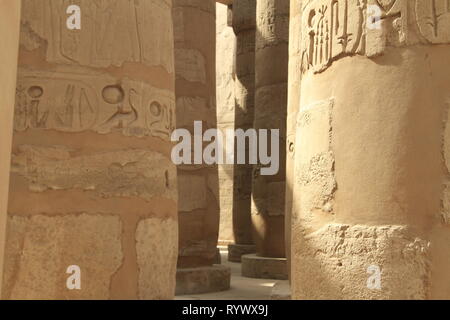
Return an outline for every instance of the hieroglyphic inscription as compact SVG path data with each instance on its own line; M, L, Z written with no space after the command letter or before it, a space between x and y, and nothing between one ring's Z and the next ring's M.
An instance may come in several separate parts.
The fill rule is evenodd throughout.
M312 69L315 73L324 71L336 60L346 56L357 55L364 55L371 57L382 54L387 46L403 46L421 43L436 44L450 43L450 1L446 0L313 0L306 3L303 9L302 23L304 32L302 38L302 73ZM367 28L367 20L374 17L368 16L369 6L377 6L381 14L380 28Z
M169 73L174 72L172 57L165 53L173 51L172 24L165 23L172 20L170 7L167 1L148 0L144 1L114 0L102 1L80 0L76 3L83 13L83 28L79 30L69 30L66 25L66 9L74 1L34 0L24 0L22 16L21 43L26 49L31 50L46 46L46 61L52 63L76 64L84 66L98 67L119 66L126 62L132 62L141 63L148 66L157 66L162 65Z
M416 0L416 7L415 9L417 13L417 22L421 35L432 43L438 44L449 43L450 41L450 0L430 0L424 1Z
M29 72L21 70L16 91L15 122L15 131L23 131L29 129L52 129L65 132L79 132L90 130L100 133L107 133L118 130L122 131L124 135L137 136L154 136L168 140L175 126L175 104L173 93L169 91L155 88L145 83L126 79L120 81L103 75L84 75L68 73Z

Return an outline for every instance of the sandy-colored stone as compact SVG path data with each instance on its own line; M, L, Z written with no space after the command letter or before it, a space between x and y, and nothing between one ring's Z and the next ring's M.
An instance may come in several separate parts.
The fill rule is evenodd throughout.
M216 11L215 0L174 0L173 12L174 16L177 113L177 128L187 129L194 137L194 121L202 122L203 130L217 127L216 98L216 49L215 45L216 29L215 17ZM206 273L206 279L202 276L198 278L198 274L203 275L205 270L216 270L212 266L217 260L217 250L220 214L219 203L219 189L218 166L198 163L194 165L186 164L178 166L179 194L179 238L178 265L176 289L177 294L196 292L208 292L227 289L221 285L217 285L217 277L214 272L210 275ZM229 283L230 272L226 273L220 272L220 281ZM184 271L190 269L189 275ZM190 279L192 273L194 278ZM198 279L200 283L195 283Z
M300 274L308 275L299 279L303 285L296 287L294 295L298 298L317 299L424 299L429 296L429 284L431 279L430 242L409 236L407 229L403 226L382 226L374 227L359 225L354 226L331 224L301 239L305 242L300 248L305 252L295 252L296 257L299 253L303 257L303 261L297 261L293 271L306 270ZM378 266L381 271L381 289L368 288L368 280L371 275L369 266Z
M211 292L216 292L228 290L230 287L230 277L231 275L230 268L226 266L216 265L211 266L191 268L179 268L177 271L177 278L176 276L177 286L176 295L195 294L199 294Z
M231 244L229 245L228 246L228 261L235 262L241 262L241 259L243 255L248 254L252 254L256 252L256 246L254 245L234 244Z
M174 200L177 198L176 185L176 171L170 160L159 153L145 150L124 150L77 156L77 150L59 146L44 147L29 145L20 145L13 154L11 171L23 177L28 181L30 190L34 192L43 192L47 190L64 190L77 189L95 192L98 196L106 198L117 197L138 197L150 200L152 197L159 196ZM153 170L157 166L159 170Z
M290 284L288 280L280 280L275 283L272 289L271 296L270 295L271 300L291 300L291 291Z
M0 212L0 298L2 294L2 279L4 260L5 235L7 216L7 209L9 178L10 164L10 154L12 137L14 96L17 70L17 60L19 43L20 9L21 1L0 0L0 33L3 48L0 52L0 61L2 61L0 68L0 110L2 115L0 118Z
M234 129L235 106L234 85L234 63L236 40L232 27L228 25L228 11L231 10L227 6L220 4L216 4L216 86L217 90L216 94L217 106L217 125L218 129L224 131L228 129ZM234 165L219 165L220 208L220 218L219 241L225 244L232 243L234 240L232 211L233 209L233 187Z
M249 254L241 256L242 264L242 276L252 278L276 279L281 280L287 280L287 262L286 258L281 258L263 257L256 254Z
M234 93L235 101L235 117L234 119L235 129L239 129L246 130L253 127L254 115L255 91L255 47L256 25L256 1L238 0L233 2L232 11L232 18L231 22L236 38L235 60L234 64L235 72L235 89ZM236 244L240 244L249 245L253 244L251 214L251 202L252 174L253 166L248 164L234 165L233 176L233 231Z
M443 62L450 53L448 27L450 13L447 1L333 1L318 0L302 2L302 72L295 152L295 165L292 220L292 299L446 299L450 298L449 247L450 232L445 220L448 204L448 171L446 167L447 131L450 73L448 65ZM376 5L384 15L379 28L368 28L366 5ZM368 282L378 268L381 272L381 288L369 287Z
M80 214L82 215L69 215L53 216L35 215L31 217L24 217L14 216L9 218L8 227L4 287L4 297L8 299L110 299L110 292L111 278L121 265L123 261L123 257L121 241L122 227L121 220L116 216ZM81 270L81 290L67 290L66 281L69 275L65 272L70 265L78 265Z
M286 182L285 215L285 235L286 253L288 261L288 273L290 277L291 262L291 229L292 199L294 183L295 145L297 114L299 107L300 99L301 67L300 69L301 59L301 42L302 22L301 18L302 8L302 0L290 1L289 38L289 59L288 82L287 112L286 135Z
M192 174L184 174L179 176L178 180L180 204L179 209L182 212L188 212L197 209L203 209L207 207L207 186L206 181L204 176Z
M171 134L175 126L174 64L171 1L165 0L137 1L119 0L105 1L78 1L81 11L81 30L69 30L66 26L66 0L37 1L23 0L18 77L16 95L10 196L8 211L9 217L7 249L9 253L7 264L15 264L5 271L7 298L20 299L140 299L170 299L174 296L176 255L165 254L166 248L161 244L163 237L172 251L177 251L177 191L176 168L170 158ZM66 288L66 268L71 265L79 265L82 276L82 290ZM139 221L144 219L153 219L147 234ZM165 274L156 280L148 275L150 268Z
M173 94L170 90L160 89L143 82L124 78L120 84L116 84L117 78L105 75L105 73L87 70L82 74L65 70L61 72L51 72L31 70L22 66L19 72L19 79L16 95L16 103L14 127L16 131L24 131L28 129L50 129L62 132L78 132L93 131L104 134L118 131L128 136L150 136L162 138L169 142L170 135L175 125L175 105Z
M256 16L255 83L255 95L254 128L258 130L279 130L278 142L281 147L279 151L279 169L276 174L268 176L261 175L261 165L256 165L253 170L252 181L252 196L251 211L254 234L253 238L257 248L257 255L277 258L286 257L285 247L284 220L285 209L286 147L287 94L288 68L289 5L289 0L257 0Z
M173 52L172 34L172 26L167 22L172 20L171 15L171 1L166 0L160 1L155 0L134 2L118 0L114 0L106 2L96 2L88 0L82 0L78 2L83 14L82 33L75 33L66 27L66 16L60 14L65 13L68 5L65 1L44 0L39 2L32 0L23 0L23 7L27 9L22 13L23 24L21 38L21 44L28 50L33 50L41 47L45 44L47 46L46 61L50 63L96 67L123 66L124 63L137 63L147 66L163 66L169 74L173 72L173 55L168 53Z
M137 227L136 234L136 244L137 260L139 268L139 295L140 299L148 300L163 299L171 299L174 294L176 266L172 263L177 257L178 250L177 223L173 220L169 219L162 221L159 219L151 218L140 221Z

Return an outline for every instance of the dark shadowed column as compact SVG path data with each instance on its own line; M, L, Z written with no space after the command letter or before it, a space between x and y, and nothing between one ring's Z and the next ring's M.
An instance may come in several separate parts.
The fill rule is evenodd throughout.
M219 227L219 194L218 165L209 165L201 161L202 163L178 165L179 209L179 247L176 295L219 291L228 289L230 285L230 269L220 265L216 265L218 252L217 247ZM187 129L194 138L194 122L201 122L203 131L217 128L216 101L215 61L216 27L215 17L216 3L212 0L174 0L173 16L174 20L177 120L177 129Z

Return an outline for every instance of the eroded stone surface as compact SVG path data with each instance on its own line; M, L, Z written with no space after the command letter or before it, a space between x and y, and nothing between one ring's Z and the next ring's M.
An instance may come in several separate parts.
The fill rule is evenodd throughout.
M20 145L12 156L12 171L27 179L29 185L29 189L35 192L43 192L47 190L62 190L77 189L93 191L102 197L108 198L113 197L139 197L149 200L156 196L163 196L175 200L177 196L176 187L176 171L170 160L156 152L140 150L123 150L84 155L76 155L76 150L61 146L44 147L33 145Z
M330 224L313 233L303 236L296 240L303 243L294 245L293 257L295 261L292 272L296 283L302 283L293 287L295 298L318 299L426 299L429 295L429 285L431 277L430 242L411 235L405 226L378 226ZM367 284L372 273L367 271L370 266L378 266L381 271L381 289L370 289Z
M215 28L215 0L174 0L175 38L176 90L177 106L177 128L188 130L193 137L197 134L194 129L194 122L202 122L203 131L212 128L217 128L215 72L216 65ZM217 165L208 165L198 162L194 164L186 164L178 166L179 204L178 210L179 216L179 230L178 273L185 268L193 268L194 272L200 272L201 268L211 266L217 259L217 246L219 223L219 187ZM186 293L190 289L177 280L176 289L177 293ZM204 283L212 291L217 290L212 282Z
M16 94L12 167L8 233L9 263L14 264L7 286L8 298L21 297L39 299L104 299L173 298L175 283L166 279L175 278L176 253L162 257L157 249L166 250L162 238L173 247L177 240L177 197L176 168L168 156L171 147L170 136L175 127L175 111L173 45L172 0L130 1L126 0L96 1L81 0L76 3L81 9L81 30L69 30L66 25L68 1L64 0L44 0L40 2L25 0L23 4L18 76ZM80 265L82 274L81 290L66 291L65 282L69 275L64 272L69 265ZM172 219L169 228L158 220L151 225L150 236L137 227L140 220L155 218ZM141 247L157 246L154 255L140 249L138 262L136 240ZM148 276L148 269L160 270L161 280ZM147 280L138 279L140 271Z
M332 128L332 121L333 99L316 102L301 109L298 116L297 123L298 128L296 141L297 143L296 149L301 150L296 165L296 181L303 196L299 199L303 214L305 218L309 215L313 214L315 210L319 210L329 213L333 213L333 199L337 184L334 173L334 156L331 148Z
M163 220L153 218L140 221L137 227L136 234L136 243L137 261L139 272L138 289L139 287L139 297L144 300L163 299L171 299L174 294L176 265L171 262L175 261L178 253L178 249L177 225L176 221L169 219Z
M303 16L302 20L304 30L302 37L303 50L302 55L302 67L303 73L311 68L315 72L321 72L328 68L332 62L346 56L356 55L365 55L369 57L373 57L384 53L387 47L395 47L411 45L422 43L429 44L450 44L450 6L446 0L429 1L425 0L402 0L382 1L374 0L352 1L342 0L338 1L326 0L315 0L313 1L304 1ZM370 22L380 11L382 19L379 24ZM375 10L367 6L375 6Z
M109 299L111 278L121 265L123 257L121 241L122 227L121 220L116 216L80 214L82 215L71 215L53 216L35 215L31 217L9 216L8 225L5 272L4 277L4 297L11 299ZM81 290L67 290L66 281L69 276L66 272L67 268L72 265L78 265L81 270Z
M446 103L443 122L443 130L442 145L446 174L443 184L442 201L442 217L445 223L450 223L450 111L449 113L450 105L450 97L447 103Z

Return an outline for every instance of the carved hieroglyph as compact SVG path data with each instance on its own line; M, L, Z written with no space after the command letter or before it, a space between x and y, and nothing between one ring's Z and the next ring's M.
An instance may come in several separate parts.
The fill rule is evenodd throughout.
M140 63L146 66L163 66L169 74L173 72L173 64L172 55L173 45L172 26L166 22L172 20L170 7L171 1L163 0L129 1L117 0L101 1L81 0L77 2L82 11L82 33L66 29L66 9L72 2L67 0L62 1L44 0L38 2L33 0L23 0L23 6L28 9L23 12L21 44L28 50L33 50L47 45L46 62L98 67L120 66L128 62Z
M345 56L360 55L365 55L369 57L382 54L387 46L402 46L422 43L439 44L450 43L450 3L446 0L318 0L306 1L303 9L302 60L302 72L311 69L315 72L320 72L330 66L332 62ZM375 26L377 11L381 12L380 28ZM372 10L374 6L380 10Z
M141 137L146 135L163 138L168 141L175 124L175 104L171 91L155 88L143 82L135 81L125 78L119 81L113 77L104 76L100 73L90 72L82 75L71 72L49 72L29 71L21 69L16 93L15 130L22 131L29 129L52 129L64 132L81 132L89 130L104 134L115 131L121 131L124 135Z
M446 299L450 297L449 251L450 237L448 222L450 209L449 184L449 113L450 67L445 61L450 56L449 19L449 2L436 0L324 1L303 1L302 68L292 63L291 68L302 70L295 144L295 180L293 196L292 235L292 298L297 299ZM380 28L369 24L369 6L375 6L382 11ZM380 286L372 286L377 278Z
M16 93L8 231L4 298L30 299L172 299L175 291L175 272L178 248L177 239L178 225L176 168L170 158L170 136L175 127L175 108L171 0L131 1L125 0L92 1L84 0L74 1L81 9L81 30L68 30L66 8L74 2L65 0L23 0L18 79ZM66 286L67 268L72 265L80 266L81 290L71 290Z

